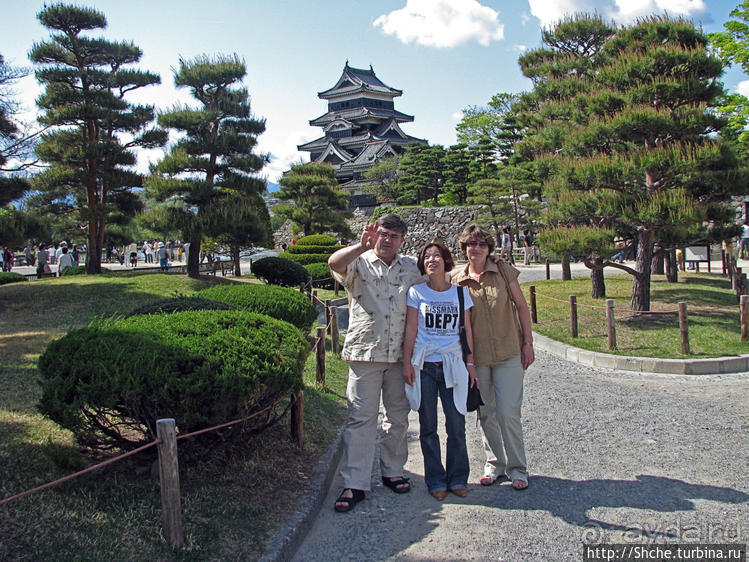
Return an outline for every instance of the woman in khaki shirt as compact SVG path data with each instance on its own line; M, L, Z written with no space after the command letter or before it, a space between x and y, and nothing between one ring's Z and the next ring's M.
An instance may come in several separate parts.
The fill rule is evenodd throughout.
M484 406L480 407L479 418L482 430L486 459L485 469L479 483L488 486L499 480L510 479L515 490L527 489L528 481L521 417L524 371L534 360L534 356L530 315L524 296L517 281L518 271L507 263L496 263L488 258L495 248L494 238L487 230L477 225L468 225L459 238L461 249L469 264L453 276L452 281L469 289L474 305L471 321L474 337L474 354ZM517 310L520 325L518 329L512 302Z

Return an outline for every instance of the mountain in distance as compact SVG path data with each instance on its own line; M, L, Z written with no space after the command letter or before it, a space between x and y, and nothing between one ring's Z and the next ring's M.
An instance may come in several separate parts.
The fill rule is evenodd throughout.
M280 190L280 185L277 183L272 182L267 180L266 184L266 188L269 194Z

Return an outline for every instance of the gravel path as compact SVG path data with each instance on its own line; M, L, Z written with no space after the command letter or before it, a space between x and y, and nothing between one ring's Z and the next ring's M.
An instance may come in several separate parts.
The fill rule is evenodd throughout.
M382 486L378 469L373 473L373 491L350 513L338 514L331 509L342 482L336 477L310 532L298 551L295 560L581 560L583 543L615 542L624 543L673 542L749 543L749 374L701 376L651 375L584 367L541 352L525 377L524 425L531 482L528 491L516 492L507 484L482 487L476 482L482 473L483 454L474 414L469 414L466 425L472 466L467 499L451 496L441 504L428 495L423 480L423 464L418 441L418 420L412 412L407 473L412 477L413 489L409 495L396 495Z

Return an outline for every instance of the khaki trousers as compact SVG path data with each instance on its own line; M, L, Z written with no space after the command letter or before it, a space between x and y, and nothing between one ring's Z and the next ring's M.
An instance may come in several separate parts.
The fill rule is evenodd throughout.
M381 395L384 408L382 428L383 433L380 443L380 464L382 477L395 477L403 475L403 468L408 458L407 437L408 416L410 409L405 393L405 384L402 377L402 363L366 362L350 362L347 392L348 402L348 418L343 433L344 449L341 464L341 474L345 487L367 491L371 489L371 477L377 434L377 424Z
M480 407L479 419L482 431L486 460L484 473L500 476L505 474L511 479L528 479L521 418L524 372L519 354L492 366L477 367L482 399L486 405Z

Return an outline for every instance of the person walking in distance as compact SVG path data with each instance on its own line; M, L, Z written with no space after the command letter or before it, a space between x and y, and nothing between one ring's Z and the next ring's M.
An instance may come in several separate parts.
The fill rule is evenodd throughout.
M371 476L377 433L377 422L381 396L384 409L380 447L380 465L383 484L398 494L409 492L411 488L409 479L404 477L403 469L408 457L407 434L409 406L402 377L402 353L408 290L421 276L415 259L398 254L407 231L407 225L400 217L390 214L380 217L375 224L366 225L358 243L339 250L330 256L328 263L336 280L346 288L349 301L350 321L341 357L350 364L347 390L348 416L343 435L344 447L341 470L344 488L334 505L336 511L345 512L351 510L371 488Z

